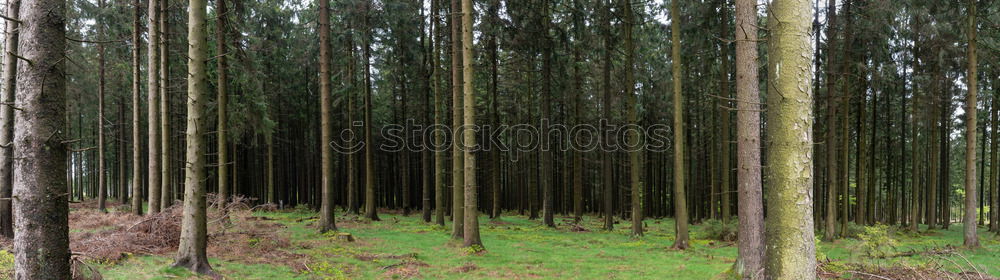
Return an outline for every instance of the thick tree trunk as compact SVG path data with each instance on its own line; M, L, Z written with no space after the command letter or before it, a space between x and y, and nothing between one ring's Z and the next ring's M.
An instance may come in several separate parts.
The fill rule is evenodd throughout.
M548 136L549 123L551 120L551 100L553 95L552 86L552 43L548 35L549 29L551 25L549 14L549 1L542 1L542 38L536 42L541 43L542 53L542 90L540 106L541 120L539 124L540 138L542 142L542 148L538 151L540 159L539 170L539 185L541 186L543 198L542 204L543 216L543 225L550 227L555 227L554 214L553 168L551 147L552 143Z
M767 119L768 127L768 176L770 185L768 195L769 211L767 218L766 277L770 279L816 279L816 256L812 204L812 127L813 123L811 111L813 102L811 68L813 56L810 34L810 23L813 16L809 0L775 0L770 7L768 27L771 33L769 40L769 92L781 92L776 95L769 95Z
M14 152L12 142L14 138L14 109L12 105L0 105L0 143L5 145L0 147L0 235L7 238L14 238L13 212L11 196L13 191L13 156ZM2 92L0 92L0 104L14 104L15 98L18 60L13 54L18 54L19 23L15 21L6 21L6 39L3 57L4 61L2 67ZM7 17L15 19L19 18L20 0L12 0L7 2Z
M476 159L473 148L476 144L476 135L473 129L475 125L475 94L473 66L475 61L473 50L473 18L474 8L471 0L462 0L462 48L463 60L464 122L463 135L464 139L462 144L464 152L464 207L464 239L463 246L479 251L484 249L480 238L477 205Z
M967 76L968 94L966 98L966 145L965 204L965 211L963 220L964 226L964 246L971 248L980 247L977 231L976 215L977 209L976 168L975 164L976 158L976 149L977 98L978 84L977 69L977 39L976 0L968 0L967 31L968 40L967 55Z
M670 10L671 22L672 52L674 118L673 122L674 140L674 184L673 188L676 225L676 235L673 247L679 249L685 249L689 247L688 226L688 209L686 201L684 170L684 126L683 119L682 74L680 32L680 14L678 1L672 1Z
M160 41L159 16L159 1L167 0L149 0L147 17L148 35L148 63L147 72L148 136L148 205L149 213L156 213L160 212L161 178L160 161L161 157L160 140L160 116L159 112L160 96L159 47Z
M365 4L363 25L365 29L364 34L364 48L363 50L365 74L364 118L365 156L365 217L370 220L375 221L379 221L376 205L375 174L374 153L373 147L375 142L372 136L372 116L373 112L372 97L371 62L370 64L371 50L372 28L369 23L369 19L372 7L371 0L367 0Z
M737 154L737 177L739 237L738 257L735 266L735 271L744 279L764 279L764 224L760 148L760 113L761 109L759 93L757 37L758 36L756 0L736 0L735 17L736 62Z
M15 157L13 186L14 234L13 246L14 260L14 279L69 279L71 274L70 263L67 188L65 179L67 147L63 140L68 136L64 131L66 95L65 57L66 53L65 26L66 0L36 0L27 2L20 9L20 15L18 56L24 59L18 62L15 100L19 108L14 115L14 129L16 133L12 143Z
M180 243L173 267L183 267L200 274L215 274L209 264L206 251L207 243L207 208L205 194L204 172L205 162L205 144L202 137L205 132L205 124L204 115L206 102L205 97L208 93L206 69L207 58L206 19L205 21L207 5L205 0L191 0L188 17L188 81L187 110L185 182L185 195L183 203L183 217L181 227Z
M331 82L330 43L329 39L330 31L330 17L329 0L318 0L319 4L319 65L320 95L321 119L320 123L321 127L321 186L322 190L319 232L337 231L334 214L335 208L333 197L334 193L333 184L333 153L331 144L333 140L332 121ZM216 0L223 3L223 0Z

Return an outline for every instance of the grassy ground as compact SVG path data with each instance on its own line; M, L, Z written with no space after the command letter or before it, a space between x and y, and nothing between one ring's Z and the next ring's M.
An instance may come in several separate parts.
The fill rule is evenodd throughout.
M628 237L628 226L621 223L616 231L608 232L599 230L602 221L592 217L586 218L582 226L593 231L574 231L564 224L557 229L541 227L539 222L516 216L503 217L502 222L492 222L484 217L481 221L482 236L487 252L479 254L471 254L450 240L450 229L422 223L418 215L405 216L382 214L383 222L368 222L353 216L338 216L338 225L342 232L352 233L357 242L338 241L335 234L317 234L314 228L315 214L307 211L258 212L253 215L285 226L279 234L288 238L292 245L283 249L302 256L301 265L253 264L212 259L212 265L220 274L232 279L520 279L528 278L561 279L719 279L731 265L736 255L734 243L708 240L706 235L710 226L696 225L692 227L692 250L678 251L669 249L673 239L673 220L646 220L647 235L638 239ZM920 234L891 233L891 237L899 241L899 245L885 252L895 254L938 248L942 253L880 259L864 256L865 243L855 239L846 239L820 244L820 255L833 261L824 266L828 276L852 277L850 266L859 264L927 268L958 272L979 270L984 274L1000 278L1000 240L993 234L981 232L983 248L978 250L948 249L946 245L960 245L962 238L959 225L953 225L950 230L938 230ZM95 264L106 279L171 279L196 277L181 269L169 268L172 256L136 256L115 264Z

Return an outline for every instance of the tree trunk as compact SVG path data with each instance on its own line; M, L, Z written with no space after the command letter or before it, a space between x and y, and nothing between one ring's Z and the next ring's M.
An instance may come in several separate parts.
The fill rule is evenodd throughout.
M216 30L217 66L217 81L216 85L217 95L216 99L217 107L216 141L217 145L217 181L218 187L217 200L216 204L219 209L224 209L230 195L230 188L228 170L229 164L228 129L228 102L227 41L226 37L228 21L228 9L226 0L216 0L215 7L217 18Z
M735 266L735 271L744 279L763 279L765 250L764 243L764 224L760 148L760 113L761 109L759 93L757 37L758 32L756 0L737 0L735 11L736 68L737 144L737 177L739 237L738 257Z
M464 150L464 197L464 239L463 246L477 251L484 249L480 238L477 205L476 159L473 148L476 144L476 136L473 127L475 123L475 94L473 66L475 61L473 50L473 16L474 8L471 0L462 0L462 11L461 15L462 23L463 68L464 114L464 121L462 150Z
M98 209L102 212L106 212L106 207L107 191L105 171L105 147L104 128L105 90L105 52L103 44L99 43L96 46L98 54L98 114L97 125L98 143L97 147L98 151L98 167L97 171L98 175ZM98 22L97 27L98 38L104 38L104 26L103 22ZM103 13L104 5L104 0L98 0L98 7Z
M964 246L971 248L976 248L980 246L977 233L976 216L977 193L976 186L976 154L975 150L976 146L977 100L978 83L977 72L977 41L976 0L968 0L967 31L968 40L967 55L967 76L968 94L966 100L966 143L965 210L963 221L964 225Z
M585 25L584 16L579 13L582 11L582 3L578 0L573 1L574 8L572 16L573 20L573 34L577 43L573 45L573 88L575 92L582 95L573 97L574 109L574 114L573 119L574 125L578 125L582 124L582 99L584 98L582 89L583 77L582 70L580 65L582 61L581 55ZM572 167L573 187L573 202L574 222L580 224L583 218L584 204L583 197L584 193L583 186L583 179L585 175L583 169L583 155L581 151L574 149L571 152L573 168Z
M141 31L140 18L142 14L140 0L133 0L134 12L133 18L132 57L132 69L133 73L132 88L132 101L133 105L132 116L132 153L133 157L132 162L132 199L131 203L132 213L136 215L142 215L143 211L143 192L141 164L142 159L141 155L140 122L141 109L140 100L140 72L140 49Z
M331 71L330 43L329 39L330 27L329 0L319 0L319 55L320 83L321 131L321 184L322 192L319 228L320 232L337 231L334 214L335 213L333 181L333 153L331 144L333 140L332 121L331 83L330 79ZM216 0L221 3L225 0Z
M463 65L462 40L462 9L463 8L460 0L451 0L451 48L452 54L451 69L452 77L453 123L453 139L456 140L462 135L459 133L463 123L463 103L462 99L463 81L463 74L462 69ZM452 215L453 221L452 239L462 239L464 232L463 226L464 218L464 194L463 153L457 142L453 141L453 149L452 158L453 168L452 179L453 211Z
M441 87L441 74L440 59L442 46L439 29L440 25L439 18L440 0L432 0L432 19L431 19L433 34L436 38L433 43L432 76L432 85L434 93L434 122L436 126L444 126L444 96ZM445 177L445 153L447 152L440 148L435 148L434 155L434 177L435 199L435 222L441 226L445 226L445 218L446 202L444 181ZM434 147L442 147L444 143L444 133L435 130L434 137Z
M769 92L781 92L777 95L771 95L767 102L768 144L768 176L770 184L768 195L769 210L766 228L767 232L766 269L768 279L816 279L816 256L812 204L812 150L813 140L811 136L813 122L811 113L813 100L810 71L813 57L810 34L812 11L808 0L775 0L770 6L768 27L771 32L769 39Z
M548 136L549 123L551 120L551 101L553 93L552 88L552 42L549 37L548 33L551 25L548 6L550 5L549 1L542 1L542 38L536 42L541 43L542 53L542 90L540 106L541 120L539 128L542 146L538 152L540 158L539 181L543 194L543 225L550 227L555 227L554 218L554 205L552 154L550 150L552 143Z
M185 182L185 198L184 196L180 241L174 267L183 267L200 274L215 274L209 264L206 252L207 242L207 208L205 194L204 174L205 158L205 144L201 136L205 133L205 125L204 116L207 90L206 62L207 64L206 15L207 4L205 0L190 0L188 19L188 81L187 110Z
M18 62L15 100L19 107L14 116L14 129L16 133L12 143L15 159L13 173L13 209L15 218L13 247L14 259L14 279L68 279L71 274L70 261L68 216L69 212L66 194L67 186L64 177L67 171L66 161L67 149L64 130L66 96L65 59L66 52L65 28L66 0L37 0L28 2L20 8L19 46L17 55L24 60Z
M827 58L826 73L827 105L827 118L828 124L826 134L826 155L828 172L826 176L827 182L825 228L823 241L831 241L836 237L837 204L839 181L839 177L837 157L837 135L836 131L838 118L837 114L836 98L833 94L837 79L834 72L834 62L833 48L837 35L835 31L837 21L835 0L828 0L827 13L827 26L826 35L828 39L826 53Z
M674 134L674 204L676 224L676 235L673 247L679 249L685 249L689 247L688 226L688 212L685 193L684 162L684 134L683 119L682 74L680 32L680 14L678 1L672 1L670 10L671 22L672 52L674 118L673 122Z
M14 238L14 231L12 201L13 185L13 170L14 166L13 156L14 152L12 142L14 138L14 109L12 105L0 105L0 143L5 144L0 149L0 235L7 238ZM6 37L4 59L2 73L2 92L0 92L0 103L5 104L14 104L15 98L18 60L13 54L18 54L19 23L15 21L6 21ZM7 3L7 18L19 19L20 0L12 0Z
M149 213L158 213L160 210L161 182L160 157L161 159L160 138L160 130L159 123L160 118L159 109L160 78L159 65L160 61L159 57L160 53L159 48L160 41L159 20L159 1L167 1L165 0L149 0L147 17L148 19L148 58L147 77L148 131L148 205Z
M627 136L628 140L623 146L628 150L631 191L631 203L632 207L631 212L632 230L631 234L634 236L643 236L643 231L642 222L643 216L642 212L643 184L640 177L641 172L640 156L641 150L637 145L643 142L641 136L636 130L630 129ZM632 9L632 1L622 1L624 17L623 24L625 55L625 61L623 65L625 78L625 90L624 95L628 101L626 110L628 125L638 126L637 114L636 109L638 96L634 93L635 84L634 71L634 63L635 49L632 34L634 23L634 17ZM674 82L679 84L679 79ZM680 61L678 58L675 63Z
M612 47L612 38L611 21L612 21L610 0L601 0L604 6L602 10L604 38L603 63L602 79L603 101L602 111L603 115L603 121L609 125L612 123L612 96L611 73L613 64L611 60ZM602 162L602 183L603 205L604 229L610 231L614 229L613 200L614 181L613 178L613 152L606 151L601 154ZM604 132L601 136L603 141L606 145L610 146L614 136Z
M732 168L730 159L731 135L731 114L728 108L732 108L731 102L727 101L722 103L729 106L720 106L719 111L721 119L720 159L721 179L721 219L725 224L729 221L731 213L731 185L730 181ZM729 43L722 43L720 56L722 61L720 68L720 86L721 96L725 98L731 98L730 87L730 64ZM729 39L729 0L722 0L720 4L720 8L722 12L720 19L720 35L722 38Z
M371 0L365 1L364 18L364 47L363 51L365 71L365 81L364 114L365 154L365 215L367 219L374 221L379 221L376 205L375 176L374 155L373 147L375 142L372 136L372 96L371 65L370 61L371 55L371 40L372 36L369 21L372 5Z
M170 114L169 81L169 51L167 47L169 38L168 26L168 16L167 9L169 0L158 0L159 4L159 19L158 23L161 34L159 42L160 46L159 62L160 96L159 110L160 116L160 142L161 147L160 164L161 183L160 192L160 208L165 209L171 206L173 202L172 182L170 133L171 135Z

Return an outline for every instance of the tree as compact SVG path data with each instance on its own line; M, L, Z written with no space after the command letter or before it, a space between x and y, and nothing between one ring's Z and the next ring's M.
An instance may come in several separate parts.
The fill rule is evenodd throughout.
M757 37L758 36L756 0L736 0L735 11L736 72L737 144L737 177L739 238L738 255L735 270L744 279L762 279L764 275L764 224L760 148L760 113L761 109L759 93Z
M229 13L226 0L215 0L217 21L216 27L217 69L216 95L217 109L216 141L217 145L217 167L218 193L216 205L220 209L224 209L230 195L229 171L228 122L228 88L227 41L226 37ZM330 140L324 138L323 145L324 153ZM321 85L321 99L329 94L329 92L324 93ZM326 188L325 180L321 188ZM330 86L327 78L326 88ZM324 168L322 174L327 174ZM324 228L321 221L321 230ZM319 19L322 20L322 14Z
M432 44L433 48L432 55L432 85L434 93L434 123L438 126L444 126L445 115L444 108L444 95L441 89L441 79L442 73L440 58L441 57L442 45L439 34L440 24L439 16L440 6L440 0L432 0L431 8L432 12L432 35L435 39ZM446 204L444 180L445 180L445 153L447 152L437 148L434 153L434 174L435 196L435 222L441 226L445 226L445 216ZM439 147L445 142L444 135L439 131L433 135L434 146Z
M161 148L160 167L161 180L160 195L160 206L161 210L169 207L173 204L174 196L172 191L171 156L171 147L170 145L171 131L169 87L169 54L168 43L169 39L168 18L168 0L159 0L159 15L158 24L160 27L161 34L159 42L159 57L160 101L159 105L160 121L160 144Z
M105 87L105 52L103 43L98 43L96 47L97 48L99 69L98 70L98 121L98 143L97 147L98 151L98 209L102 212L107 212L106 207L107 189L105 171L105 150L104 129ZM97 23L98 36L104 36L104 23ZM104 0L98 0L98 7L103 14L104 4Z
M539 155L539 174L538 178L542 191L543 200L542 204L543 212L543 224L548 227L555 228L554 215L554 206L552 175L552 153L548 146L553 144L548 136L549 126L551 119L551 102L553 94L552 85L552 44L548 34L550 29L551 21L549 14L549 6L552 4L548 1L541 1L542 28L540 41L542 50L542 89L540 107L541 120L539 128L541 134L542 148L538 151Z
M975 248L981 246L978 239L976 219L977 205L976 167L977 109L977 93L978 89L977 64L977 22L976 18L977 0L968 0L967 23L967 37L968 41L967 52L967 76L968 94L966 98L966 152L965 163L966 167L965 182L965 210L963 218L964 228L964 247Z
M731 214L731 206L730 197L731 185L730 181L732 168L730 159L731 119L730 106L719 106L719 112L721 119L721 147L720 151L721 187L721 217L723 222L728 222ZM721 96L729 101L732 97L730 91L730 50L729 43L722 43L720 46L720 56L722 61L720 67L720 88ZM729 0L720 0L720 9L722 13L720 17L720 37L729 39Z
M452 216L453 220L452 239L462 239L464 232L463 226L464 220L464 170L463 152L459 144L460 133L463 125L463 103L462 99L463 83L463 67L462 34L462 3L458 0L452 0L450 21L451 33L451 45L452 57L451 61L452 85L453 138L452 159L453 166L452 181L452 207L453 211Z
M837 135L836 130L838 126L838 120L836 98L834 95L836 83L836 75L834 72L834 62L833 48L837 34L836 29L837 21L836 0L828 0L827 11L827 25L826 34L827 40L826 47L826 64L827 114L826 146L827 172L826 178L827 182L825 227L823 241L833 241L836 235L837 205L838 197L837 190L840 186L839 179L837 155Z
M612 119L612 96L611 73L613 64L611 60L612 46L611 13L611 5L610 0L602 0L603 7L601 8L602 25L604 33L603 51L602 91L603 89L602 102L602 108L603 120L610 124ZM613 189L614 191L613 178L612 153L608 152L604 152L601 157L603 202L604 230L610 231L614 229L613 198ZM612 141L613 137L609 132L602 134L602 140L606 142Z
M628 101L626 110L627 120L630 125L638 126L637 108L638 98L634 92L635 85L634 70L634 63L635 49L633 39L633 27L635 23L634 17L632 9L632 4L630 0L622 0L624 17L623 23L624 33L625 61L624 65L625 79L625 96ZM631 188L631 210L632 230L631 234L634 236L643 236L643 231L642 223L643 215L643 208L642 203L643 199L641 175L640 150L636 148L631 148L628 153L629 159L630 180ZM632 129L628 133L628 142L624 146L640 145L642 141L640 134L636 130Z
M167 0L149 0L147 18L148 16L148 65L147 79L148 129L148 208L150 213L156 213L160 212L161 184L160 162L161 158L160 137L160 116L158 107L160 88L159 56L160 32L158 20L160 16L158 2Z
M0 235L10 239L14 237L13 213L11 196L13 191L13 156L14 152L11 144L14 137L14 109L12 105L0 105L0 143L6 144L0 147ZM2 72L0 94L0 104L12 104L15 99L17 64L17 58L13 54L18 53L19 21L6 21L6 37L3 59L4 59ZM20 0L10 0L7 5L7 17L14 19L19 18Z
M679 1L671 1L670 15L671 19L672 61L674 116L673 123L674 139L673 143L674 149L674 182L673 191L676 226L676 235L673 247L679 249L685 249L689 247L688 226L688 217L684 178L684 129L683 119L682 74L680 34L680 15Z
M132 153L133 157L132 162L132 199L131 203L132 213L136 215L142 215L143 211L142 203L143 199L141 168L141 159L140 122L140 72L140 60L141 28L140 24L141 10L140 0L133 0L133 4L134 12L133 16L132 51L132 122Z
M329 37L330 33L330 17L329 0L319 0L319 38L320 50L319 59L320 77L321 137L321 179L322 187L321 209L319 227L320 232L337 231L334 214L335 207L333 199L334 192L333 185L333 153L331 144L333 140L332 121L331 83L330 78L331 74L330 63L331 62Z
M14 256L14 279L64 279L71 275L69 241L69 207L65 196L67 185L65 180L67 147L64 130L66 93L65 58L66 45L65 34L65 24L66 0L37 0L28 2L20 7L19 18L18 62L15 100L20 108L15 112L14 123L15 136L12 143L15 157L13 187L13 206L15 221L13 248Z
M180 242L173 267L183 267L200 274L214 274L207 257L207 208L205 194L204 174L205 160L205 144L201 136L205 133L205 125L204 114L206 101L204 96L208 93L206 72L207 58L206 17L207 4L205 0L191 0L189 4L188 23L188 80L186 144L185 187Z
M370 220L375 221L379 221L376 205L374 152L373 147L375 142L372 136L372 116L373 112L372 103L371 66L371 48L372 28L369 22L370 13L372 8L372 4L371 0L366 0L364 4L363 24L364 28L364 43L363 50L365 73L366 92L364 98L364 131L366 144L365 147L365 175L366 179L365 194L365 216Z
M476 158L474 152L476 146L475 123L475 94L473 66L474 61L473 46L473 18L474 8L471 0L462 0L462 7L461 20L462 26L463 86L464 96L463 100L464 124L462 128L464 140L461 145L464 152L464 196L464 239L463 246L483 251L483 246L479 232L476 172Z
M810 35L812 12L809 0L776 0L771 3L769 15L768 28L771 32L769 39L769 92L776 92L780 94L769 94L767 102L768 144L768 176L770 184L768 194L769 211L766 221L766 271L768 279L814 279L816 275L815 241L812 214L812 125L812 79L811 68L813 56Z

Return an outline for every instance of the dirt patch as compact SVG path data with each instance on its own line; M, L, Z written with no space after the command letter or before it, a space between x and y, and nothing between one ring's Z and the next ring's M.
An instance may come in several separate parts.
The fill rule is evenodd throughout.
M419 271L420 267L426 267L430 265L422 262L416 261L404 261L397 264L382 267L382 269L387 271L382 274L391 279L404 278L418 278L420 275Z
M455 272L460 273L467 273L471 271L476 270L479 268L476 264L472 263L467 263L463 265L452 270Z
M850 279L874 280L893 279L973 279L996 280L1000 279L991 276L987 274L973 271L968 271L960 273L949 272L942 267L936 265L920 266L916 267L896 265L890 266L880 266L857 264L841 264L835 265L828 263L821 263L817 272L817 276L822 279L841 279L841 275L848 275Z

